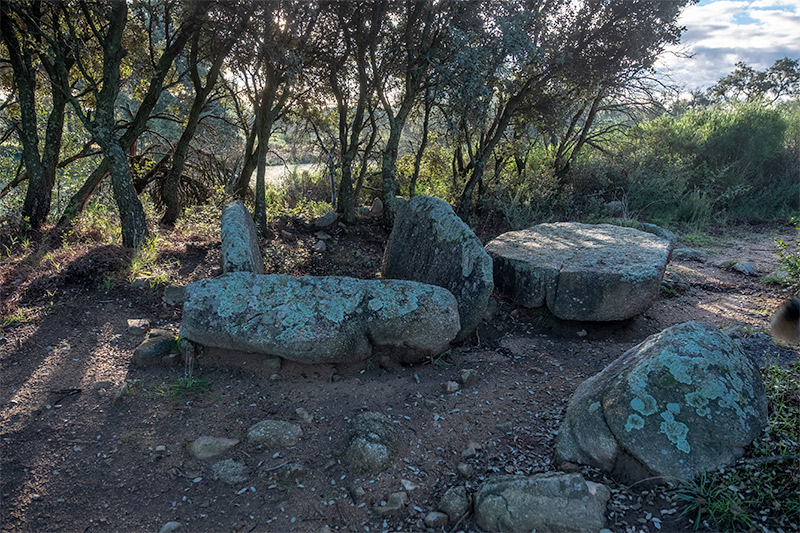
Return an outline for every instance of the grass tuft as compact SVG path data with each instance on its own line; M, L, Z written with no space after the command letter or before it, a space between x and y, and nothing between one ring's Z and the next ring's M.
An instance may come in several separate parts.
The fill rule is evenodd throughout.
M750 530L775 531L796 531L800 515L800 398L800 360L788 368L781 368L775 363L768 365L762 373L769 402L769 414L767 427L749 451L746 457L733 466L713 472L702 473L697 479L682 484L676 491L676 497L685 504L681 515L691 518L695 530L733 531Z

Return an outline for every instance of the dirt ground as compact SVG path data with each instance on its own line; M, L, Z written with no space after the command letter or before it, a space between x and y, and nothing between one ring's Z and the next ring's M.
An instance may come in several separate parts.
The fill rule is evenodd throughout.
M687 283L676 295L663 294L646 313L628 321L608 324L563 322L542 311L518 308L498 295L495 315L479 327L477 334L445 356L417 366L381 366L372 361L353 367L284 365L277 372L257 357L208 350L197 357L191 375L209 386L183 395L175 384L187 372L183 366L135 366L131 354L146 334L128 329L128 319L148 319L153 327L179 331L180 310L161 303L162 288L108 282L106 276L122 266L125 254L114 246L90 250L48 280L35 280L36 273L0 263L0 279L7 302L45 309L0 332L1 531L157 531L168 521L179 521L183 531L425 531L423 520L448 488L463 485L471 492L492 473L532 474L552 470L553 443L566 405L576 387L650 334L688 320L702 320L721 327L733 326L748 354L763 361L780 355L783 363L799 356L793 349L776 347L764 333L770 315L788 294L721 265L730 260L748 260L761 275L777 269L775 237L791 242L797 234L790 226L731 228L710 240L704 262L674 259L667 270ZM372 223L324 230L332 237L326 252L314 252L315 231L282 221L264 247L268 268L295 274L342 274L374 278L388 232ZM585 468L586 476L613 488L606 527L616 531L691 531L668 491L623 487ZM401 448L391 468L375 476L358 475L341 460L348 421L364 410L383 412L397 427ZM213 239L185 237L162 252L162 259L177 261L172 283L181 284L219 274L220 243ZM298 444L285 450L264 449L245 442L246 428L266 418L299 423L304 431ZM241 443L219 458L201 461L187 454L186 444L203 435L241 439ZM249 481L232 485L213 479L211 464L228 457L250 468ZM381 516L372 509L401 489L408 491L409 506L397 516ZM277 483L272 474L285 463L298 463L306 470L298 485ZM447 394L442 383L457 379L462 369L476 369L478 383ZM471 515L446 530L477 530ZM474 456L462 457L472 442L481 445ZM126 391L115 402L115 395L126 382Z

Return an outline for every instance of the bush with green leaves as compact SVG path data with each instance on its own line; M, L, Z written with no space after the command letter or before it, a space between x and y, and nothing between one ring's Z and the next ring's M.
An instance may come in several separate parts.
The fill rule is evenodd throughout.
M704 109L687 111L678 117L666 115L634 126L623 135L618 135L607 142L602 151L588 151L579 158L567 178L574 186L577 198L602 197L606 200L623 200L631 216L663 224L682 223L693 229L702 229L711 222L732 219L774 220L800 210L797 172L800 154L800 104L794 102L773 108L757 103L712 106Z

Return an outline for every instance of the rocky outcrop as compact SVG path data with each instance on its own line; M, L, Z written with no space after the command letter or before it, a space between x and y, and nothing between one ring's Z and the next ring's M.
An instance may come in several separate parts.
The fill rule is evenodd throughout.
M260 251L256 227L250 214L241 201L234 201L224 206L221 217L222 267L224 273L231 272L251 272L261 275L265 273L263 258Z
M530 229L505 233L487 244L486 249L494 261L494 281L497 288L523 306L540 307L546 305L555 316L567 320L610 321L627 319L646 310L657 297L671 248L670 242L652 234L630 228L603 224L556 223L537 225Z
M492 531L598 532L605 523L606 506L610 496L610 490L603 485L586 481L578 474L548 473L529 477L519 476L497 476L489 479L480 486L475 496L474 507L477 524L484 530Z
M767 402L758 368L729 337L713 327L699 322L688 322L667 329L650 337L624 354L601 372L582 383L571 398L556 443L556 461L587 464L598 468L627 483L658 476L690 480L701 472L728 465L743 455L743 449L758 436L766 423Z
M283 275L255 275L241 272L226 274L214 279L195 282L185 287L186 300L183 306L181 337L203 345L275 356L303 363L350 363L364 360L374 355L386 356L401 362L418 362L445 351L460 328L456 300L447 290L430 285L400 280L362 280L344 277L295 277Z
M383 259L382 276L386 278L413 280L446 288L456 297L461 324L461 329L455 339L459 341L470 335L481 321L493 289L492 261L483 248L482 244L472 231L454 212L448 203L443 200L428 196L417 196L399 208Z

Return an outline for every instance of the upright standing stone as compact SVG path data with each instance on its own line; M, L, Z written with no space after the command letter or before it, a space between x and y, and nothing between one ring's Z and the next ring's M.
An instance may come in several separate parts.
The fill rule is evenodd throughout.
M428 196L417 196L399 208L384 256L382 272L383 277L418 281L446 288L456 297L462 327L455 340L460 341L469 336L479 324L486 309L493 289L492 260L484 250L481 242L471 230L454 212L448 203L440 199Z
M221 220L222 261L223 272L251 272L257 274L265 274L263 258L260 251L256 228L252 218L243 203L237 200L226 205L223 209Z

